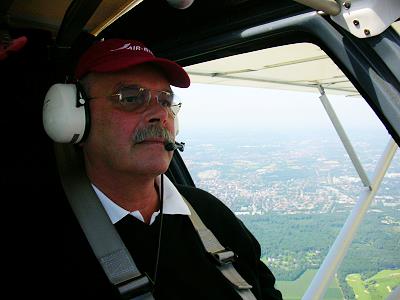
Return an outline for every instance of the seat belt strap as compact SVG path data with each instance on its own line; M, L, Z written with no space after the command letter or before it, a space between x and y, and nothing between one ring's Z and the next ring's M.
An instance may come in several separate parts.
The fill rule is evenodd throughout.
M216 263L217 267L221 272L230 282L234 287L237 293L245 300L257 300L251 290L252 286L246 282L238 272L237 272L232 263L235 259L235 255L234 252L224 248L213 234L205 225L189 202L181 195L184 201L187 205L191 214L189 217L207 252L209 253Z
M89 243L108 278L111 283L116 286L121 295L122 299L137 299L149 300L154 299L150 291L152 287L152 283L147 276L141 274L111 221L92 187L84 169L84 164L78 152L73 145L55 143L55 153L62 184L69 202Z

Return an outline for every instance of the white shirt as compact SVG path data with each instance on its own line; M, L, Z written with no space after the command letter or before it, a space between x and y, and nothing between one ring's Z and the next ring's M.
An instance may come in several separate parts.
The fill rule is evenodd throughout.
M164 178L164 189L163 210L163 214L167 214L171 215L176 214L186 215L190 215L190 211L188 207L182 198L182 197L176 188L168 178L167 176L163 176ZM105 209L107 213L113 224L117 222L127 215L130 214L136 218L144 222L144 218L138 210L130 212L121 207L114 202L109 198L100 190L93 184L92 185L93 188ZM154 222L155 218L160 214L160 209L152 214L150 221L150 225ZM156 177L156 183L160 190L161 188L161 175Z

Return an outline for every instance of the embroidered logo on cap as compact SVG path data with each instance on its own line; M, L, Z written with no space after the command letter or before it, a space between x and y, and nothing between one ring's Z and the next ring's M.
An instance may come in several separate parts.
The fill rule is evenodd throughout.
M143 47L139 45L134 45L130 43L127 43L122 46L116 49L109 50L112 51L116 51L125 50L140 51L144 51L149 53L153 55L153 54L150 49L146 48L148 47Z

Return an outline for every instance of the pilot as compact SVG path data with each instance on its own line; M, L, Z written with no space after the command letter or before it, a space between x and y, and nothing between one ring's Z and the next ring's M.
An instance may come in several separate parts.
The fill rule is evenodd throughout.
M183 145L175 142L177 114L181 105L170 85L186 89L190 84L189 76L181 66L169 60L155 57L151 50L142 43L134 40L109 39L94 44L80 57L75 73L78 86L89 106L90 118L90 130L82 139L74 141L82 152L86 173L94 190L141 273L147 277L151 283L149 290L156 299L282 299L280 291L275 288L275 278L269 269L260 259L261 252L259 242L221 201L207 192L197 188L175 184L165 175L175 150ZM118 289L110 283L71 211L66 217L64 237L63 279L59 281L63 297L70 299L120 299ZM200 220L225 250L220 253L229 253L227 260L209 252L192 219L193 214L197 214ZM224 271L226 267L245 283L239 288Z

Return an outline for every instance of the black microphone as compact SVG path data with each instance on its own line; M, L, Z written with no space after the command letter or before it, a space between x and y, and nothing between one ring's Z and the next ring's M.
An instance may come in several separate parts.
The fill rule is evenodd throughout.
M165 150L169 151L173 151L177 149L182 152L184 151L184 149L185 143L181 142L182 143L174 142L169 142L165 144Z

